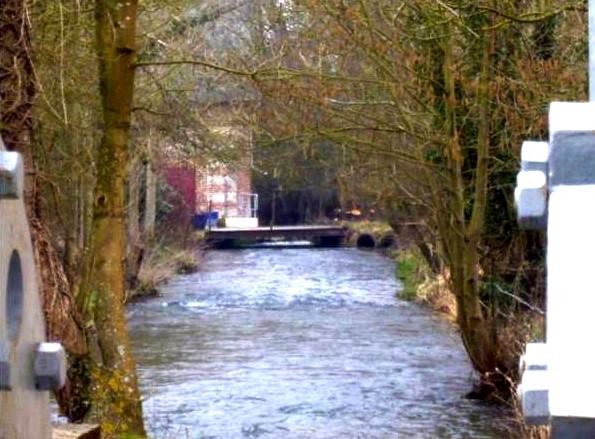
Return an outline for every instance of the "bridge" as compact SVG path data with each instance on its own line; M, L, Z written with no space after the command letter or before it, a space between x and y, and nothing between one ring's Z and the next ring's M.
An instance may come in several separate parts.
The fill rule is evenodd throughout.
M341 245L345 240L349 232L347 228L339 226L313 225L301 226L281 226L246 228L213 228L206 231L205 237L207 244L214 247L221 248L227 248L243 244L267 242L278 240L292 241L301 240L311 241L315 246L332 247Z

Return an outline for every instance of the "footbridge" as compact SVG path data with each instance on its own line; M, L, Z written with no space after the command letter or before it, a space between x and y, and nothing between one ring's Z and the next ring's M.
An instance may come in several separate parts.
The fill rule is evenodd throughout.
M304 240L312 242L316 246L334 247L343 244L349 233L348 229L342 226L314 225L302 225L298 226L281 226L246 228L214 228L207 230L205 236L207 243L211 246L221 248L231 247L242 244L253 244L280 240L287 241L297 241Z

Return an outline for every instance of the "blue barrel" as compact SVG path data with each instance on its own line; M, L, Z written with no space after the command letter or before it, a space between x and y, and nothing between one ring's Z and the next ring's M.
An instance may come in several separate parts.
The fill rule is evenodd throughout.
M218 219L219 219L219 212L217 211L212 211L214 212L210 212L210 214L207 214L206 225L208 225L210 227L216 227Z
M195 214L192 219L192 224L194 229L197 230L204 230L206 225L209 218L209 214Z

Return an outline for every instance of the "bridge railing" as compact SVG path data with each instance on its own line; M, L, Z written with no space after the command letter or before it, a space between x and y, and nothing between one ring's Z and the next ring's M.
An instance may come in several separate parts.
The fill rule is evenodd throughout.
M238 197L238 216L248 218L258 218L259 202L259 195L256 193L239 192Z

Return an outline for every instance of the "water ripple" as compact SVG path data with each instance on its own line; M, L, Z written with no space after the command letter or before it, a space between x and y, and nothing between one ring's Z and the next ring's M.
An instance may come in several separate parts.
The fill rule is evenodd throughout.
M450 326L420 307L395 299L399 286L394 277L394 263L373 253L346 249L282 249L210 252L201 272L178 278L166 287L163 298L132 305L130 319L132 338L141 376L145 415L153 437L227 438L319 438L468 437L479 438L510 437L505 427L506 412L464 399L474 377L458 338Z

